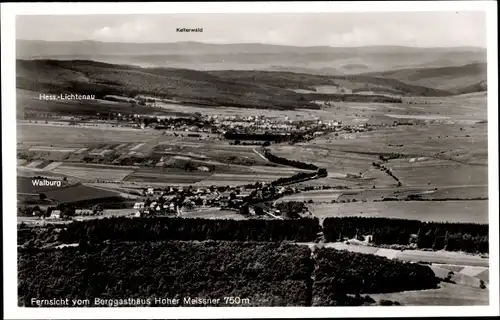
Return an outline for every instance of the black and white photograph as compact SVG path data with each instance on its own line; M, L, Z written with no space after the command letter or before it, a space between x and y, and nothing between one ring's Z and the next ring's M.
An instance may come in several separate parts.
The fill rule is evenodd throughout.
M335 10L336 5L318 2L314 11L288 3L276 3L281 10L265 12L266 2L246 12L226 3L203 13L201 3L186 3L178 13L168 5L150 3L147 13L144 4L50 4L23 5L27 11L10 11L13 30L4 30L4 3L2 7L2 91L11 97L2 103L3 141L8 144L3 151L4 243L12 253L9 296L10 318L87 317L94 309L96 317L139 316L150 313L181 319L183 310L194 310L201 318L223 308L245 318L261 307L290 307L277 317L312 314L316 308L332 315L348 310L363 315L400 310L400 315L438 306L464 314L480 306L485 314L498 314L498 128L496 2L458 2L438 3L435 10L426 3L396 3L397 11L373 1L369 7L347 2L345 10ZM4 32L12 39L4 45Z

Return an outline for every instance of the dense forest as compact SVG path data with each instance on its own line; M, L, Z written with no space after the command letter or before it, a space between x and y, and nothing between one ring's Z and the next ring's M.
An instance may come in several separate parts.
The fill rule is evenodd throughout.
M19 250L19 304L23 306L31 306L31 297L42 297L80 299L89 299L90 306L96 306L94 298L113 299L106 306L132 306L121 304L119 298L134 298L143 300L142 306L174 306L155 303L155 298L179 298L179 305L185 305L183 297L221 298L219 305L225 306L223 296L247 299L244 305L287 306L303 306L311 304L308 292L312 281L310 277L313 267L309 248L300 246L284 245L275 243L209 242L200 243L186 242L148 242L137 244L113 244L48 250L32 249Z
M202 243L174 241L163 242L113 243L53 249L20 248L18 266L19 273L18 300L19 306L33 306L30 299L40 297L62 298L90 300L88 306L96 306L95 298L106 299L106 306L131 306L130 302L124 302L118 298L142 299L140 306L176 306L158 304L154 298L179 298L179 305L188 306L183 297L222 298L218 305L225 306L223 296L241 297L245 302L239 306L271 306L356 305L366 302L375 302L369 296L361 297L359 293L394 292L404 290L435 288L438 280L429 267L416 264L404 263L370 255L343 252L332 249L318 249L315 262L311 257L311 250L306 246L272 243L206 241ZM357 294L353 298L347 294Z
M344 294L384 293L437 288L439 281L435 276L433 271L427 266L411 263L407 263L382 257L326 248L315 249L315 261L316 267L314 272L313 297L315 305L338 305L350 301L346 298L340 299Z
M326 240L330 242L340 241L344 239L362 238L366 235L372 235L372 242L377 245L386 244L394 244L407 245L414 242L418 248L431 248L437 250L476 252L485 253L489 251L488 230L488 225L483 224L463 223L452 223L424 222L416 220L411 220L384 218L348 217L329 217L324 220L323 225L323 230Z
M122 217L118 218L107 218L84 221L75 221L69 224L63 230L54 227L46 228L44 232L36 233L35 228L21 229L18 233L18 241L20 245L30 240L41 242L46 242L47 237L63 243L77 243L81 242L98 243L106 240L127 241L200 240L257 241L294 241L309 242L315 239L320 227L318 219L307 218L292 220L224 220L202 219L190 219L163 217L143 218L131 218Z

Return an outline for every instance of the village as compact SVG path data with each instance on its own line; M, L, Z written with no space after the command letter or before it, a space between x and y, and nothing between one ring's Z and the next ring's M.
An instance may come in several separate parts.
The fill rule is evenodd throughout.
M24 118L31 123L37 123L41 121L46 123L55 121L59 124L66 124L72 126L97 127L106 126L147 130L147 129L171 131L176 131L175 135L183 135L182 131L193 137L203 138L202 133L211 134L218 134L227 138L228 133L239 135L261 135L257 140L271 140L278 135L282 140L291 139L300 135L307 140L331 132L362 132L372 130L371 125L364 123L353 125L343 125L341 121L313 119L303 120L292 120L287 117L281 118L264 117L263 115L251 116L231 116L203 115L198 112L184 116L156 116L131 113L110 112L84 116L68 116L54 115L50 113L36 113L37 120L32 119L33 114L25 112ZM252 140L252 138L237 137L246 140Z
M276 206L276 200L284 196L294 194L300 192L297 187L283 186L273 186L272 184L260 183L255 183L254 185L240 186L212 186L205 188L184 187L152 188L147 188L143 190L143 201L135 203L134 207L135 211L134 216L139 217L166 215L170 215L181 216L185 213L194 210L201 210L209 208L216 208L238 212L245 216L262 216L267 214L274 218L282 219L282 213Z

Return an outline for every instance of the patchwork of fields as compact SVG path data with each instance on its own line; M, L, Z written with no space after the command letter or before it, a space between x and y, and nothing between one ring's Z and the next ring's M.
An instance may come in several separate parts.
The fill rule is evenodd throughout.
M86 147L90 144L105 144L138 143L143 142L161 135L159 131L122 128L88 127L72 126L73 127L52 125L45 125L41 122L37 124L22 122L17 122L17 141L23 145L38 146L50 146L63 147L67 146L78 147Z
M387 202L359 202L346 204L342 203L326 204L313 204L309 205L311 211L316 216L320 218L324 218L332 216L351 216L374 217L384 217L426 221L453 222L488 223L488 200L476 200L474 201L419 201Z
M282 111L230 108L203 108L182 106L184 112L198 112L216 115L262 115L274 118L335 120L350 123L393 124L396 120L414 124L394 127L378 127L372 131L357 133L331 133L297 145L271 144L270 151L275 155L327 168L329 176L297 184L300 186L343 186L352 190L320 190L305 192L286 197L279 201L314 201L314 214L319 217L346 215L381 216L427 220L488 222L487 201L461 201L375 202L387 197L403 198L407 195L416 194L427 200L437 200L449 198L487 198L487 125L479 122L486 117L486 96L462 96L441 98L405 98L403 104L370 103L366 104L337 102L333 105L325 105L319 110L304 110ZM271 181L293 175L304 170L272 164L255 151L255 146L232 145L214 135L202 133L203 138L186 137L181 133L131 129L100 127L71 127L40 122L36 123L18 122L18 150L29 152L33 157L27 160L19 159L18 166L27 172L72 178L80 181L95 182L99 180L132 186L193 185L203 186L218 185L237 185ZM148 158L152 163L147 166L100 165L93 163L84 164L82 159L86 156L106 157L116 153L123 157ZM397 189L397 180L372 164L380 161L380 155L397 157L382 162L403 185ZM163 104L162 112L179 112L179 105ZM358 203L329 203L333 201ZM193 168L186 171L187 164Z

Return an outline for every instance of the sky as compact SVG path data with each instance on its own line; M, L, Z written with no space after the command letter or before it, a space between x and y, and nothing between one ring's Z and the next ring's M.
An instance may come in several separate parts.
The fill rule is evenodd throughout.
M16 16L16 38L28 40L69 41L91 40L107 42L131 42L148 43L190 41L196 41L210 43L259 43L302 46L329 46L338 47L384 45L427 47L442 47L469 46L486 47L486 20L484 12L399 12L361 13L321 13L279 14L275 13L243 14L238 13L224 14L170 14L148 15L96 15ZM178 33L175 28L204 28L202 33Z

